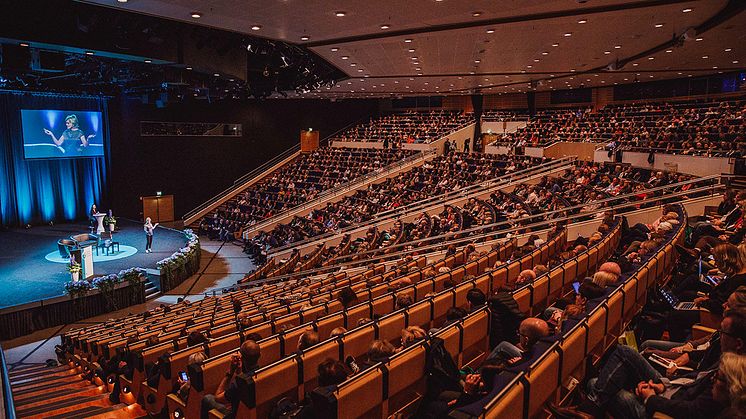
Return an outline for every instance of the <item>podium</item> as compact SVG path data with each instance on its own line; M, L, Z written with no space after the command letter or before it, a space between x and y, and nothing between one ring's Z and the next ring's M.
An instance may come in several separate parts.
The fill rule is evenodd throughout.
M93 215L97 223L96 234L100 235L101 233L105 231L105 229L103 225L103 218L104 218L106 214L102 213L97 213Z
M95 244L85 243L80 246L70 251L70 254L75 257L75 260L79 262L81 266L81 272L80 279L88 279L94 275L93 260L93 254L92 249Z

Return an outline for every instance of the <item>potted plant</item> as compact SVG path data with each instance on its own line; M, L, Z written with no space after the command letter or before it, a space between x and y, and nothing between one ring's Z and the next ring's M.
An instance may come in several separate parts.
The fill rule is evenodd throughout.
M112 215L110 213L105 216L104 215L103 224L108 226L108 230L112 233L115 229L116 223L116 218Z
M68 267L68 271L70 272L72 280L72 282L76 282L79 281L82 268L81 265L76 262L72 261Z

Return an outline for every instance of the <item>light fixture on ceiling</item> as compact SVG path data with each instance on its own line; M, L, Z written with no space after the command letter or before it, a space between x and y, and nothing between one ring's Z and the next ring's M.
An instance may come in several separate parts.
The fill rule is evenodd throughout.
M564 33L564 37L568 37L572 36L572 33L570 32L566 32L568 33Z
M559 44L558 43L554 43L550 46L555 47L559 47Z
M607 55L611 54L611 51L607 51L609 50L603 52L605 53L603 54Z
M637 66L640 64L636 63L632 63L632 66Z
M333 52L336 52L340 49L336 47L332 47L334 48L331 48L332 53Z
M411 43L412 41L412 39L405 39L404 42L407 43Z
M481 63L481 60L477 59L473 61L475 62L473 63L479 64L477 63Z
M664 26L664 24L662 23L656 23L658 24L654 24L655 29L656 28L660 28Z
M472 16L474 17L478 17L482 15L482 12L480 11L474 11L476 12L472 12Z
M343 60L347 60L350 58L347 56L342 56L341 59Z
M691 8L685 8L681 11L684 13L688 13L694 10Z
M495 30L493 29L488 29L486 32L486 33L491 34L495 32Z
M214 73L215 78L216 77L219 77L221 75L218 73Z
M335 16L339 17L343 17L346 16L346 12L342 11L336 11L335 14Z
M703 58L701 59L707 59L710 57L706 55L705 55L701 57Z
M695 41L699 42L704 40L703 39L702 37L701 37L697 37L699 38L695 38Z
M92 51L86 51L85 54L88 55L94 55L94 52Z
M656 58L654 57L648 57L648 60L653 60Z
M18 46L25 47L29 47L29 44L24 42L22 42L18 44L20 45Z
M150 63L153 61L149 59L145 59L144 62L146 63Z
M540 54L545 56L549 54L549 52L545 51Z
M129 0L116 0L120 3L125 3Z
M307 41L311 38L309 36L305 35L300 37L301 41Z
M251 28L251 30L256 31L258 31L262 29L262 26L260 25L252 25Z
M587 23L587 19L581 19L576 22L579 24L583 24Z
M194 11L190 13L190 16L195 19L198 19L202 17L202 13L197 11Z
M615 45L614 48L616 49L620 49L623 47L620 45Z
M732 48L725 48L724 51L727 52L731 52L732 50Z
M356 67L358 65L355 63L350 63L351 68L352 67Z
M674 51L670 49L665 51L667 53L671 53Z
M184 69L188 70L192 70L193 68L190 66L188 66Z
M381 26L380 24L380 29L383 30L385 30L390 28L390 25L386 24L382 24Z

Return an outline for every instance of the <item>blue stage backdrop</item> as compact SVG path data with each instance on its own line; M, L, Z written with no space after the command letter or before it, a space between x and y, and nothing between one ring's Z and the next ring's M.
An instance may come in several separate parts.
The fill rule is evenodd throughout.
M67 221L85 218L91 205L95 202L101 209L106 198L107 184L108 128L107 99L101 97L75 96L21 92L0 92L0 137L2 141L0 148L0 215L3 225L24 225L28 223L46 223L50 221ZM22 109L39 110L54 109L101 112L103 127L99 132L97 141L103 145L104 156L72 159L24 160L24 144L21 114Z

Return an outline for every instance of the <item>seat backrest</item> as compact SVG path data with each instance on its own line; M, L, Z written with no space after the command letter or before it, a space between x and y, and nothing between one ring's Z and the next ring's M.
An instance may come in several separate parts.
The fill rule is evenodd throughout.
M572 329L568 335L563 340L560 345L561 350L563 355L562 362L561 381L564 383L567 378L576 370L582 366L586 354L585 349L585 342L587 333L586 328L581 325Z
M334 394L337 401L337 419L352 419L362 417L371 417L371 411L381 407L383 400L383 375L380 364L356 375L339 385ZM382 417L378 413L375 417Z
M528 417L533 418L540 412L547 401L553 401L558 386L559 368L559 355L555 350L550 350L549 353L530 369L527 375L527 380L530 396L528 402Z

